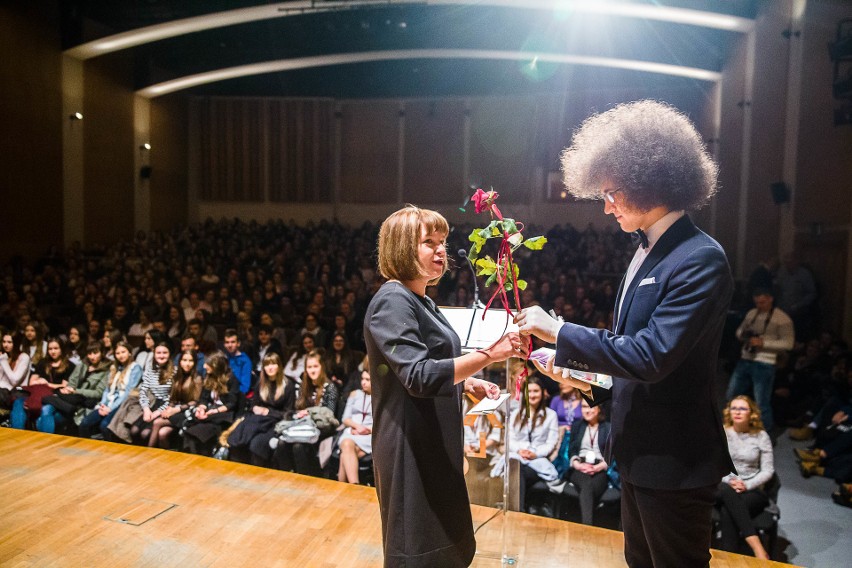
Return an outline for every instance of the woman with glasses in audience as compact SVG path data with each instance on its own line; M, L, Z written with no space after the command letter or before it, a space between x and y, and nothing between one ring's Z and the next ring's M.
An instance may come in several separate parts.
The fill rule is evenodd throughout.
M774 476L773 448L770 438L763 426L759 409L754 401L747 396L741 395L732 399L724 409L723 422L730 454L736 468L736 474L732 473L722 478L717 497L717 504L720 508L721 540L720 549L736 553L743 538L758 559L770 559L753 525L752 518L769 504L769 498L763 490L764 485Z

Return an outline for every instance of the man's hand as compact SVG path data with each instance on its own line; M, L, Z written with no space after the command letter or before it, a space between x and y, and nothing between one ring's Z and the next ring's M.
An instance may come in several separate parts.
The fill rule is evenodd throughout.
M495 399L499 398L500 393L500 389L496 384L480 379L471 377L465 380L465 391L479 400L486 398Z
M547 314L540 306L533 306L522 310L515 316L514 321L519 327L519 330L522 335L533 335L549 343L555 343L559 331L563 323Z

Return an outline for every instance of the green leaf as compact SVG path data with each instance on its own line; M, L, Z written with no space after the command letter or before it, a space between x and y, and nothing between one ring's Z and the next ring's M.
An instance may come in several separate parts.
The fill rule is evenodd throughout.
M502 222L502 230L511 235L518 233L518 230L514 219L508 218L504 218Z
M496 273L497 266L494 260L489 256L484 257L486 258L479 259L475 262L475 266L479 268L477 275L491 275Z
M467 239L473 243L471 250L474 254L469 255L473 258L476 258L486 241L487 237L480 236L481 231L478 229L474 229L471 233Z
M495 272L491 274L485 283L485 287L487 287L494 283L496 281L497 275L496 270Z
M536 237L530 238L524 241L523 245L532 250L541 250L547 242L547 238L543 236L538 236Z
M518 279L517 282L517 286L519 290L525 290L527 287L527 282L524 280Z

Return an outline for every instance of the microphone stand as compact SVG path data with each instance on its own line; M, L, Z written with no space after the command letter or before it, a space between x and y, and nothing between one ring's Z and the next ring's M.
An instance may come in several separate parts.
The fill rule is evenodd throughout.
M485 307L481 302L479 298L479 290L474 266L469 257L467 252L463 247L457 251L458 255L466 260L472 274L474 290L474 299L471 307L475 309L481 309Z

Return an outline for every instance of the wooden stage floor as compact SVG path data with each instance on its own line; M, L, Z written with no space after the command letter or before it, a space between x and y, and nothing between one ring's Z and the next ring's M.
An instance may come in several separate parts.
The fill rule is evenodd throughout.
M7 568L40 567L121 567L180 566L184 568L249 566L344 567L381 567L382 561L379 512L374 489L168 451L0 428L0 566ZM623 567L622 535L618 532L518 513L510 513L510 548L521 567ZM499 554L489 558L488 551L500 553L501 515L477 532L478 547L487 554L476 557L473 567L500 566ZM784 566L713 550L713 568ZM495 513L494 509L473 506L474 516L480 523Z

